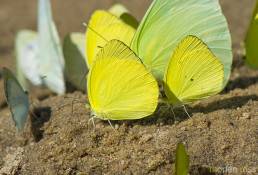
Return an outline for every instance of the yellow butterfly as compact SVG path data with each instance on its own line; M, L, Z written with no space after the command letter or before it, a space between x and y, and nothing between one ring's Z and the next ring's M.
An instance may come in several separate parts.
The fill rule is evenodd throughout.
M92 111L92 115L95 117L106 120L124 120L139 119L151 115L156 109L158 102L159 91L157 82L153 76L140 61L140 60L123 42L116 40L111 40L102 48L101 48L92 64L87 80L87 84L88 96Z
M91 67L92 63L95 58L96 55L100 49L102 47L109 41L113 39L116 39L121 41L127 45L130 45L133 37L135 33L136 29L122 20L122 19L114 15L107 11L102 10L98 10L93 13L93 14L90 19L88 26L89 28L86 32L86 40L87 64L89 68Z
M188 36L184 38L176 48L171 57L167 68L165 72L164 79L164 87L165 93L168 99L168 102L174 106L178 106L193 102L194 101L206 98L216 94L220 92L223 88L224 73L224 69L223 65L209 49L205 43L198 38L194 36Z

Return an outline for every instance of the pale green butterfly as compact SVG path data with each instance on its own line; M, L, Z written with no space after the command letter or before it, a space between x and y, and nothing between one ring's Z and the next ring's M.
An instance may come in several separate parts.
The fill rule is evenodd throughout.
M22 131L24 127L28 117L29 109L29 99L27 94L23 89L11 71L6 68L3 68L4 85L4 89L7 102L12 114L12 118L18 131Z
M38 7L38 34L34 34L36 33L31 31L20 32L16 41L17 58L18 66L18 73L23 73L27 79L28 79L35 85L45 85L53 91L59 94L63 94L65 91L65 84L63 74L64 64L64 60L60 40L57 31L56 27L52 18L50 0L39 0ZM20 39L27 40L23 43ZM22 79L22 76L18 75L19 79ZM23 65L19 64L23 62Z
M221 10L218 0L154 0L151 5L140 24L133 39L131 46L133 50L142 60L145 65L150 69L157 79L162 80L167 65L172 52L180 41L187 35L192 35L196 36L206 43L211 50L220 60L224 66L225 77L224 80L224 87L229 79L232 63L231 38L226 20Z
M72 85L81 90L86 91L86 81L85 76L88 72L88 69L86 65L85 46L85 37L83 33L71 33L65 37L63 45L63 50L65 61L65 74L66 78Z

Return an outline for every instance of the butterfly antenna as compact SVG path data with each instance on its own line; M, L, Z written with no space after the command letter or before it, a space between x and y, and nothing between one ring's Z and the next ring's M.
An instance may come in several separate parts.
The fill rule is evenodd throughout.
M83 25L87 28L88 28L92 31L98 36L107 42L109 41L102 35L95 30L86 23L83 23Z

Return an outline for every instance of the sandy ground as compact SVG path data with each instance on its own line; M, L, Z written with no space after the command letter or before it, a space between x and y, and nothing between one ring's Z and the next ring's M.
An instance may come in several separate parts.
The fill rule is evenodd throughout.
M78 91L64 96L55 96L44 90L34 89L31 98L34 104L31 108L35 115L30 117L31 123L23 135L18 135L15 131L3 94L3 84L0 77L0 174L22 174L26 175L45 174L172 174L175 160L175 149L178 142L184 142L187 147L191 161L191 174L258 174L258 152L257 147L258 143L258 71L252 70L245 66L242 60L242 46L254 2L254 0L223 0L221 2L224 12L228 19L233 40L234 56L234 63L232 75L229 84L221 94L204 101L194 103L187 107L192 118L188 119L184 111L180 109L176 110L176 116L181 120L175 123L169 113L157 118L158 114L144 120L127 122L113 122L115 130L106 122L96 120L96 126L95 130L88 122L90 112L84 107L88 97ZM14 52L13 48L15 33L22 28L36 29L36 0L15 1L5 0L0 0L0 67L7 66L14 69ZM105 0L98 2L91 0L78 0L74 1L54 0L53 4L54 16L63 38L68 32L77 31L84 32L83 22L87 21L92 11L97 8L107 8L113 3L118 1ZM139 1L135 0L127 1L123 0L124 4L140 19L145 12L150 1L146 0Z

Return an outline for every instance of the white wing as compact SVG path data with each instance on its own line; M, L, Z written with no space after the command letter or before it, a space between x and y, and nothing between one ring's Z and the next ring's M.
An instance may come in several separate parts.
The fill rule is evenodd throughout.
M39 53L40 65L39 70L41 78L42 76L43 83L56 93L61 94L65 93L65 85L63 73L64 65L64 60L61 46L56 27L53 21L52 17L50 1L48 0L39 0L38 28L39 36Z
M39 67L38 52L37 33L33 31L27 30L23 30L18 32L16 39L16 53L17 65L18 79L21 83L24 88L27 89L27 87L25 77L29 80L30 80L32 84L36 85L40 85L43 83L42 82L39 71Z

